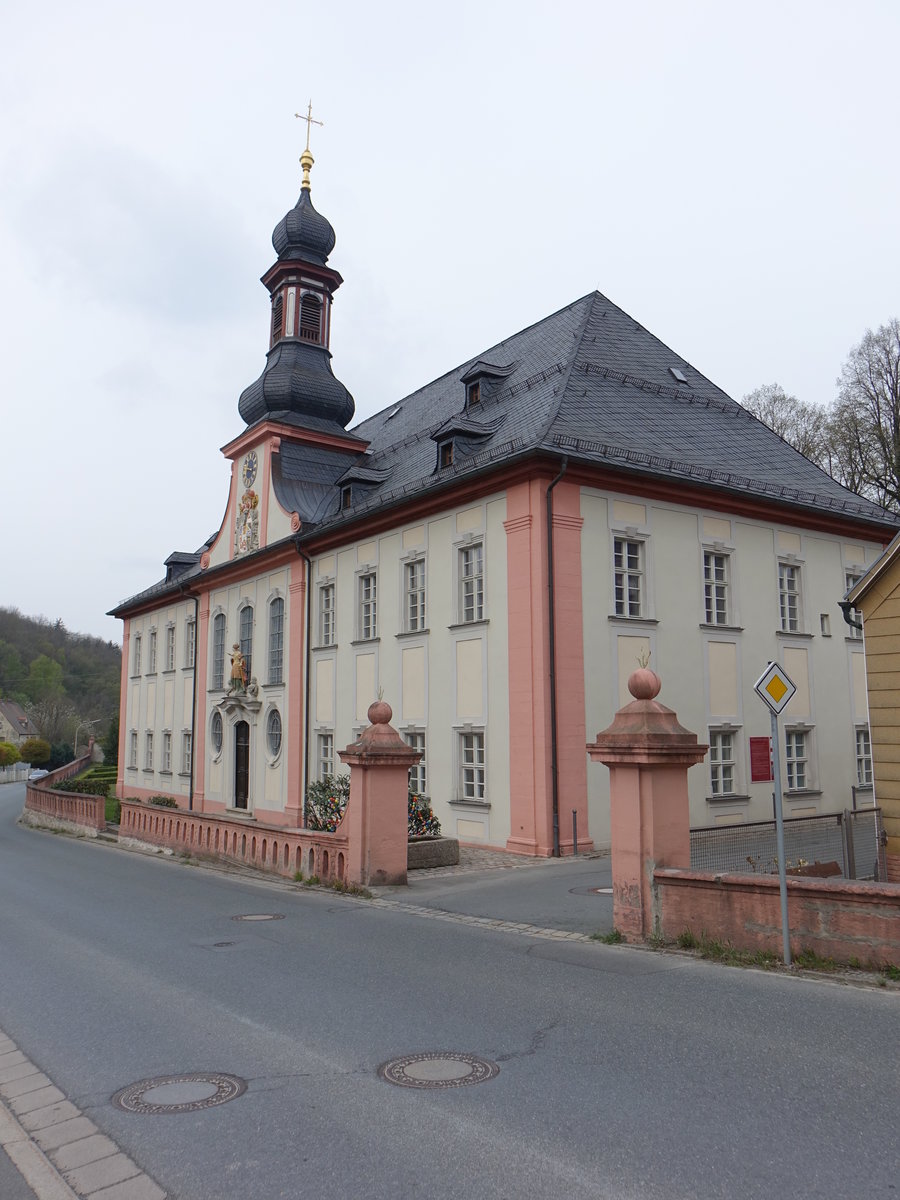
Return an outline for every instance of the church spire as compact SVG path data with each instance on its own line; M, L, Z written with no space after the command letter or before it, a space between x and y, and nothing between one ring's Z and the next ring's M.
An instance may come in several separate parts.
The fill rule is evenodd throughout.
M261 279L271 294L270 344L264 373L240 395L239 412L249 426L266 415L292 418L301 425L304 417L333 422L343 430L352 418L356 407L349 392L331 371L330 341L332 297L342 282L340 274L326 264L336 240L332 226L312 205L309 173L314 161L308 146L311 126L324 124L312 118L311 100L306 117L294 114L307 122L306 146L300 158L303 175L300 195L296 204L276 226L271 239L278 259Z

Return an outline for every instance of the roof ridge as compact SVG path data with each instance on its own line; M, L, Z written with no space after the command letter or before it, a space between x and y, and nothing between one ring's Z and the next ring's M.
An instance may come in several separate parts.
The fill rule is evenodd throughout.
M590 300L580 330L574 336L574 345L568 366L563 372L564 377L560 388L554 388L555 403L551 407L551 412L537 436L535 443L539 445L544 442L559 414L560 407L565 396L572 373L574 369L587 327L592 315L597 298L602 296L596 289L593 293L589 293Z

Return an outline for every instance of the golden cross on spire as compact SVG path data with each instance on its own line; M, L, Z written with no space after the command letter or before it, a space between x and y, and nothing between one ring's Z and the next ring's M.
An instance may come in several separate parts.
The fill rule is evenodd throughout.
M295 117L306 121L307 127L306 152L310 149L309 145L311 126L313 123L323 127L324 122L311 118L311 99L308 106L308 111L306 115L295 113Z

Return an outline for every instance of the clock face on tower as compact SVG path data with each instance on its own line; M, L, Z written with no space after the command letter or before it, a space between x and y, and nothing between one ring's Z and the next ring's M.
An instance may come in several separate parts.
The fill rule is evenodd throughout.
M254 482L257 474L258 460L256 451L252 451L244 457L242 469L242 479L245 488L250 488Z

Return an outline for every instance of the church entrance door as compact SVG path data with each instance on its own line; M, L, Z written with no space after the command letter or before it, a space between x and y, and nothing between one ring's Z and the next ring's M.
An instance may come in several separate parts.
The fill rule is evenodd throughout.
M241 809L247 809L248 805L249 785L249 751L250 747L249 726L245 720L235 724L235 769L234 792L234 807Z

